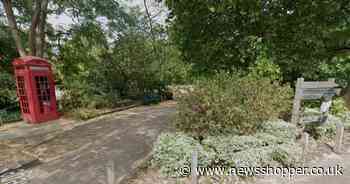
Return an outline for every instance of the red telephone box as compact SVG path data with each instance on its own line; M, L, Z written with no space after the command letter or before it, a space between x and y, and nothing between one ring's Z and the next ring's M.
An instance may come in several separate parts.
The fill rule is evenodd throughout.
M39 123L59 118L56 101L54 80L50 63L48 63L45 59L37 57L30 56L26 56L15 59L12 63L15 71L16 82L17 88L17 94L19 99L22 116L22 118L30 123Z

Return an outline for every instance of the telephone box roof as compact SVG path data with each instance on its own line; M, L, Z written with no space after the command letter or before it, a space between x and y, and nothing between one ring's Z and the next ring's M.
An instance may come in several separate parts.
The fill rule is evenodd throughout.
M46 60L42 58L33 56L26 56L18 58L17 58L13 61L13 65L17 66L20 65L37 66L50 66L50 63Z

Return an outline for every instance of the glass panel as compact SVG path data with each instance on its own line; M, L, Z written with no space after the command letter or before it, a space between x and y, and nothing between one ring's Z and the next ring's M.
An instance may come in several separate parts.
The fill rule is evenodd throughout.
M26 91L25 85L24 78L23 76L18 76L17 79L17 89L20 102L21 109L23 113L30 113L29 107L28 100L27 96Z
M36 76L35 79L36 87L39 103L39 109L41 113L44 113L44 104L46 105L50 104L50 91L49 84L47 76Z

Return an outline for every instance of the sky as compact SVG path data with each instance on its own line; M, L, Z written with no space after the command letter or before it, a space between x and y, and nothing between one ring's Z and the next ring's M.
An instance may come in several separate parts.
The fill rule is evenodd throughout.
M54 27L58 29L63 28L68 28L72 23L73 25L74 21L73 19L66 15L54 16L56 15L51 15L49 16L48 17L48 22L50 22ZM149 8L149 10L151 14L152 15L161 10L165 11L159 15L160 18L156 21L163 24L165 23L166 15L166 7L163 5L156 4L154 0L148 0L146 1ZM131 7L139 6L142 12L143 11L144 13L145 10L143 2L143 0L121 0L121 2L122 6ZM103 18L101 20L103 23Z

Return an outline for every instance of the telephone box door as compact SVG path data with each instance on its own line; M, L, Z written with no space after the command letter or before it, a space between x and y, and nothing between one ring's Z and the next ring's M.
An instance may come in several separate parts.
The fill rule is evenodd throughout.
M35 98L37 98L37 109L39 109L38 114L39 117L44 117L53 112L56 112L56 104L54 103L57 99L51 99L54 97L52 89L54 89L53 82L51 78L50 77L50 73L48 68L44 67L36 67L35 70L32 66L31 68L33 73L32 72L33 77L34 91Z

